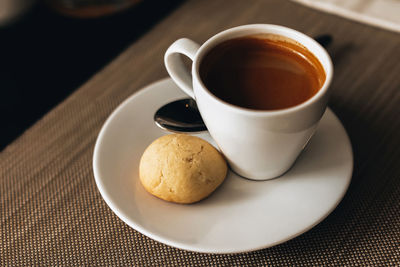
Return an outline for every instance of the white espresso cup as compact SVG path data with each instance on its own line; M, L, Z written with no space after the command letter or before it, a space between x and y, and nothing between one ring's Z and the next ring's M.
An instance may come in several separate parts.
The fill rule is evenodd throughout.
M244 177L255 180L265 180L277 177L285 173L292 165L312 136L326 108L329 94L329 89L333 74L333 68L331 60L325 49L313 39L295 30L281 26L266 24L254 24L241 26L229 29L215 35L208 40L201 46L185 37L176 41L167 49L164 60L167 71L176 84L187 94L196 100L198 108L210 134L215 141L226 158L233 171ZM321 89L308 100L295 106L283 109L266 111L249 109L233 105L218 98L206 88L199 74L199 67L205 55L218 44L231 39L259 34L266 34L279 35L294 40L309 50L320 62L324 69L326 77ZM181 60L181 53L193 60L191 74Z

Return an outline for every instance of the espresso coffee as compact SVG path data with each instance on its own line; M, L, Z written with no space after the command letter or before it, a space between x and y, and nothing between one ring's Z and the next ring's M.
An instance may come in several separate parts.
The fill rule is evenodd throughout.
M274 35L254 35L233 39L220 43L206 54L200 65L200 76L204 84L210 92L220 99L231 104L249 109L262 110L277 110L292 107L302 103L309 99L318 92L325 80L325 73L321 64L315 56L303 46L289 39Z

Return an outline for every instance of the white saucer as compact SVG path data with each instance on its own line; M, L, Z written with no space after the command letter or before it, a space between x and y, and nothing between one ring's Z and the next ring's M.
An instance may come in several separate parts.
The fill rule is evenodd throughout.
M155 197L146 192L140 183L138 176L138 167L140 158L144 150L152 141L166 133L157 127L153 121L153 115L160 106L173 100L187 97L169 78L152 84L128 98L113 112L104 125L99 135L95 146L93 164L95 178L99 191L106 202L119 218L136 230L153 239L171 246L191 251L213 253L234 253L252 251L276 245L291 239L307 231L320 222L332 212L344 196L351 180L353 165L353 159L350 141L341 123L331 110L327 110L316 133L291 170L279 178L266 181L250 181L230 172L225 181L209 198L192 205L184 205L169 203ZM212 141L207 133L199 136Z

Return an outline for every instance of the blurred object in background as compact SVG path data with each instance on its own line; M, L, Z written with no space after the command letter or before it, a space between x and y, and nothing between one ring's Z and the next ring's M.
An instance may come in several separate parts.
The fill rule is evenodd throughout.
M65 0L0 0L0 12L4 12L5 1L24 2L34 2L31 7L14 19L14 23L9 23L5 26L0 26L0 151L26 129L69 95L92 76L111 61L128 46L145 33L161 19L175 9L183 0ZM88 3L99 3L98 8ZM101 9L108 5L110 9ZM111 8L111 2L116 6ZM80 1L82 5L75 4ZM76 17L88 14L84 17ZM66 14L76 14L71 16Z
M15 21L16 20L28 10L32 5L34 1L32 0L0 0L0 27L6 25Z
M400 32L400 0L292 0L298 2L307 6L350 19L378 27L397 32Z
M128 8L141 1L142 0L45 0L46 3L52 8L62 14L69 16L83 18L94 18L103 16L110 15Z

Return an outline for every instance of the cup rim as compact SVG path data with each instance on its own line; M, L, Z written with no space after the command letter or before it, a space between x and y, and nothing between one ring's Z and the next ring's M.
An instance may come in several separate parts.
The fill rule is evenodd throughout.
M231 28L218 33L206 41L198 50L194 58L192 66L192 71L193 79L197 80L203 90L210 99L217 102L230 110L243 114L255 116L267 116L286 115L303 109L313 104L321 99L327 93L333 77L333 65L330 57L327 51L317 41L305 34L293 29L283 26L271 24L249 24ZM262 110L252 109L234 105L219 98L209 91L200 77L199 70L200 64L205 54L212 48L219 44L221 39L226 40L230 39L228 36L244 30L260 30L259 34L277 34L291 39L303 45L303 43L292 37L295 36L306 40L314 45L318 51L319 55L316 55L315 51L310 51L321 63L324 69L326 76L324 83L315 95L303 102L294 106L286 108L274 110ZM324 58L326 63L326 69L322 62L321 58ZM240 36L253 35L257 33L251 34L244 34ZM291 35L291 37L286 36Z

